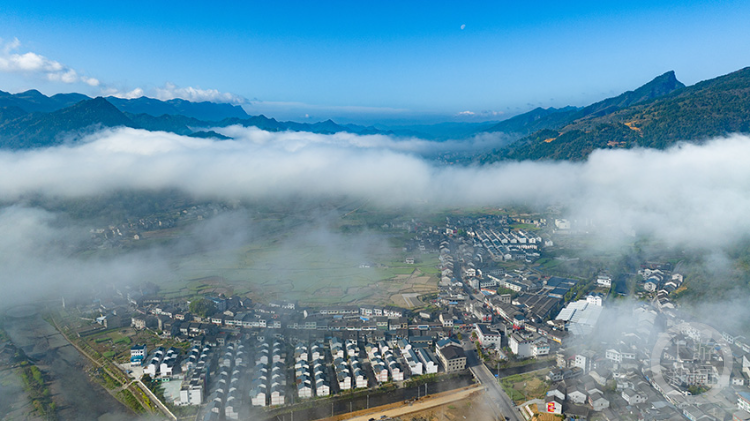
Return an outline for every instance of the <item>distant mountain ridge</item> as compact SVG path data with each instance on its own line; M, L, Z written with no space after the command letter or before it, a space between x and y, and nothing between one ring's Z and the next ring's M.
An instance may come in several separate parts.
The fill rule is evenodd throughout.
M57 94L49 97L36 90L30 90L16 94L11 94L0 90L0 108L7 107L17 107L28 113L39 112L52 112L60 109L69 107L81 101L91 99L86 95L74 93L64 94Z
M674 72L666 72L639 88L582 108L573 107L537 109L494 124L474 126L475 134L502 132L512 137L510 146L469 156L446 155L444 161L455 163L468 162L489 163L501 160L550 159L581 160L597 149L642 147L665 148L679 141L695 141L736 132L750 133L750 67L687 87L676 79ZM239 107L228 104L197 103L181 100L160 101L148 98L129 100L97 97L93 99L81 94L60 94L47 97L34 89L16 95L0 91L0 149L22 149L52 146L76 140L76 136L106 127L128 127L154 131L163 131L195 137L227 138L209 129L234 125L253 126L266 131L302 131L325 134L340 132L418 137L419 133L410 128L381 129L350 124L340 125L330 120L314 123L285 122L263 116L249 116ZM446 123L445 127L456 133L463 131L462 123Z
M569 106L560 109L552 108L545 109L539 108L503 121L487 129L488 132L501 132L526 136L541 130L561 128L578 120L597 117L613 113L621 109L659 97L685 87L686 86L677 80L674 71L669 71L655 78L646 84L633 91L628 91L618 96L600 101L583 108Z
M675 88L665 94L648 99L649 95L654 95L664 91L654 90L648 95L643 93L654 86L645 85L627 96L634 99L630 105L604 113L594 112L582 118L576 119L563 126L540 130L518 141L508 149L484 155L477 159L481 162L492 162L504 159L522 160L527 159L535 160L544 159L578 160L585 159L593 150L600 149L642 147L662 149L681 141L698 141L731 133L750 133L750 66L723 76L701 82L689 87L669 81L674 75L669 73L656 78Z
M163 115L180 115L208 121L217 121L227 118L245 118L249 115L239 106L224 103L202 102L193 102L181 99L174 99L163 101L146 97L131 99L125 99L109 96L104 99L113 104L120 111L133 114L148 114L157 117ZM48 113L69 107L83 101L93 99L85 95L76 93L58 94L49 97L36 90L31 90L16 94L0 91L0 108L15 106L29 113L38 112Z
M213 127L226 127L231 125L254 126L267 131L305 131L324 134L340 132L350 132L360 134L394 134L393 132L380 130L370 127L351 125L341 126L330 120L314 123L281 122L264 116L250 116L237 106L204 102L195 103L179 99L164 101L144 97L128 100L110 97L98 97L93 99L81 94L60 94L48 97L35 90L15 94L0 91L0 148L11 149L23 149L54 146L69 141L74 141L76 137L104 127L126 127L157 131L164 131L189 136L229 139L225 136L205 129Z
M223 103L201 102L193 102L180 99L174 99L163 101L146 97L142 97L134 99L124 99L113 97L107 97L106 99L121 111L126 113L135 114L146 114L154 116L171 115L179 115L207 121L218 121L228 118L247 118L248 114L239 106Z

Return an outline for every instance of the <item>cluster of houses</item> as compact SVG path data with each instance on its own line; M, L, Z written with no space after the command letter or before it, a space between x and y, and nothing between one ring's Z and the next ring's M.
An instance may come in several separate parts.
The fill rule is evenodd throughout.
M686 419L698 421L750 420L750 392L747 387L750 371L749 349L742 349L743 343L724 341L716 337L707 337L705 330L678 316L676 311L664 311L657 303L635 305L631 314L625 313L619 317L629 321L608 337L588 338L587 345L579 344L574 348L563 349L556 353L557 367L548 373L547 378L552 384L547 396L548 407L558 409L569 418L584 419L597 412L599 419L614 420L633 418L644 420L679 420ZM728 365L727 357L731 359L731 374L724 371ZM659 336L661 329L668 329L669 334ZM728 374L728 384L721 383ZM732 338L727 332L720 336Z
M190 350L182 365L183 370L186 374L181 384L179 398L174 404L183 406L192 405L201 405L205 397L210 375L210 365L211 347L194 345Z
M313 387L313 380L312 371L310 367L309 354L309 350L307 346L301 343L295 347L294 352L295 366L294 364L295 376L295 382L297 386L297 395L301 398L310 398L314 396ZM330 394L330 386L326 385L323 385L325 392L323 396ZM318 367L322 367L324 363L318 361ZM316 343L312 346L318 349L320 348ZM320 359L320 352L318 352L318 359Z
M150 352L145 345L138 344L131 348L131 365L142 365L144 372L156 379L181 381L179 396L174 397L174 405L207 405L204 419L241 419L245 407L284 405L292 400L327 396L351 389L374 387L389 381L400 382L411 376L437 373L442 361L443 371L452 372L464 370L466 366L466 357L461 347L453 340L436 341L430 336L411 336L412 341L394 337L379 340L359 334L330 336L325 341L297 335L287 338L270 330L234 336L223 344L203 345L196 343L184 357L176 349L159 347ZM293 349L293 360L287 357Z
M426 330L435 329L442 330L443 325L436 323L426 323L410 324L408 310L391 306L380 307L372 306L339 306L316 309L298 308L294 302L277 302L266 305L253 303L249 300L236 297L214 297L209 297L216 305L217 311L210 316L200 317L189 313L187 303L170 302L154 299L147 303L143 300L135 304L135 313L131 318L131 326L137 329L149 329L160 332L163 337L169 337L184 341L189 341L197 337L204 337L221 341L229 333L247 330L269 329L319 331L363 331Z
M244 386L247 376L249 355L244 344L227 343L218 362L218 371L216 388L209 398L209 402L205 411L204 421L233 420L240 419L240 411L243 410Z
M365 350L370 360L371 364L376 380L380 383L387 382L390 374L391 380L397 382L405 380L404 370L402 366L398 361L392 349L386 342L381 340L376 344L365 344Z
M405 339L400 339L398 342L398 346L403 356L410 371L413 375L432 374L437 373L438 369L436 361L424 347L413 347L409 341Z
M90 229L89 233L91 242L98 248L114 248L122 246L125 242L141 239L142 233L146 232L173 228L176 224L212 217L229 209L225 205L211 203L192 206L185 209L175 209L176 212L168 212L158 217L153 216L114 222L110 225Z
M256 342L255 355L255 363L251 380L251 384L249 394L252 406L282 405L285 404L287 379L286 378L286 351L284 342L279 338L273 341L272 347L268 341L262 340Z
M467 229L468 236L474 239L474 244L475 248L482 247L488 252L491 259L496 262L517 260L532 262L536 260L540 257L539 251L545 244L540 236L521 230L509 230L503 231L490 228L479 227L475 229ZM548 240L547 244L552 245Z
M683 282L683 275L677 273L673 273L666 267L658 265L644 265L637 273L642 276L643 282L642 286L645 291L649 293L655 294L654 300L656 305L661 309L665 310L674 309L675 307L669 296L681 286Z
M145 366L143 372L152 378L156 378L157 376L166 377L170 377L180 372L180 367L176 365L179 352L176 348L170 348L166 350L162 347L158 347L151 355L149 359L143 365ZM133 351L131 348L131 366L133 363Z

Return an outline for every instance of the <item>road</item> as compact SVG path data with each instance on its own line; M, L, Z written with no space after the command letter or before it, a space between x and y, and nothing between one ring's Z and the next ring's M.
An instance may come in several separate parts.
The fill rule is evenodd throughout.
M471 386L458 391L451 391L442 393L435 396L420 399L420 400L407 406L403 405L398 405L398 407L380 411L359 411L368 413L350 418L343 417L339 419L345 419L348 421L367 421L374 418L378 420L381 416L392 417L400 417L404 415L425 410L467 398L482 389L476 386Z
M473 343L468 341L464 341L463 345L467 358L467 365L475 376L486 389L488 404L495 412L495 416L500 420L525 421L519 414L515 406L506 393L503 391L493 373L482 363L479 360Z

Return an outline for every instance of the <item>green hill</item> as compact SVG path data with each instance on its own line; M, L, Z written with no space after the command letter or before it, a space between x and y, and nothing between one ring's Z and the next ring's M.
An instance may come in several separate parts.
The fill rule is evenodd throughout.
M648 101L669 94L686 86L677 80L673 71L669 71L657 77L634 91L628 91L616 97L606 99L581 109L570 106L561 109L551 108L545 109L539 108L503 121L487 129L488 132L501 132L523 136L527 136L537 131L549 129L559 129L579 120L595 118L611 114L630 106Z
M6 121L0 125L0 139L2 147L14 149L46 147L60 144L66 142L66 135L73 134L81 134L98 128L123 126L136 127L133 122L102 97L85 100L67 108L48 113L37 112L25 115Z
M616 108L622 104L613 99L584 108L581 112L594 109L598 110L576 119L563 126L536 132L520 140L507 149L480 156L476 160L486 163L505 159L522 160L526 159L583 160L595 149L645 147L662 149L681 141L699 141L732 133L750 133L750 67L688 87L677 87L667 94L648 99L649 93L642 90L649 85L627 94L632 100L631 105L602 114L604 103L608 101ZM651 91L653 96L660 91Z

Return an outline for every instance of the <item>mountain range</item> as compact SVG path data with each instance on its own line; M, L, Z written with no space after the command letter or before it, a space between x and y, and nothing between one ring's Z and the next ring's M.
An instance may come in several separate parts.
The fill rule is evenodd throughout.
M164 131L188 136L227 139L222 135L206 129L212 127L224 127L232 125L254 126L267 131L303 131L326 134L345 131L360 134L396 134L389 131L355 125L339 125L330 120L314 123L283 122L263 116L248 116L240 106L207 102L191 102L179 99L164 101L144 97L129 100L112 97L91 98L81 94L59 94L48 97L35 90L31 90L17 94L11 94L0 91L0 149L23 149L52 146L72 141L101 128L122 126L153 131Z
M593 150L601 149L641 147L662 149L681 141L700 141L733 133L750 133L750 67L687 87L675 79L674 72L668 72L637 89L578 110L536 110L537 120L528 119L524 127L522 115L501 123L493 129L500 130L508 127L526 129L522 138L507 148L478 155L475 161L484 163L507 159L518 160L560 159L569 160L584 160ZM516 119L515 126L510 120Z
M497 123L477 124L446 123L407 129L338 124L330 120L314 123L284 122L262 116L249 116L240 106L205 102L192 102L179 99L164 101L144 97L133 99L90 97L76 93L47 96L35 90L14 94L0 91L0 149L22 149L53 146L66 142L74 142L81 136L102 128L121 126L198 137L227 138L209 129L233 125L252 126L269 131L303 131L326 134L341 132L421 137L443 140L454 134L465 133L464 137L485 134L501 133L510 140L509 145L493 150L477 151L467 160L477 163L488 163L502 160L545 159L581 160L597 149L642 147L663 148L680 141L697 141L736 132L750 133L750 67L687 87L678 81L673 71L667 72L638 88L584 107L538 108Z

